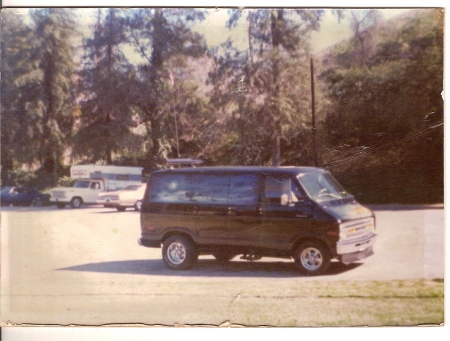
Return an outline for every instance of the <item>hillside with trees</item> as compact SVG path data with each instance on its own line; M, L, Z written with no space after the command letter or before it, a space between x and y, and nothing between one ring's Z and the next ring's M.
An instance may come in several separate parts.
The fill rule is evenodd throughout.
M333 14L351 24L352 37L313 56L311 34L319 30L326 11L318 9L260 9L228 10L223 32L239 30L244 41L230 38L219 45L211 46L197 28L209 15L208 10L182 8L92 9L89 27L77 15L77 9L32 9L24 16L17 15L13 9L2 9L1 62L1 137L2 185L27 184L43 189L56 185L66 175L70 165L91 163L142 166L147 174L164 166L166 158L200 158L208 165L315 165L328 169L363 203L424 203L443 202L444 157L443 100L443 14L440 9L416 9L388 21L382 20L378 10L338 10ZM315 97L312 101L311 66L314 61ZM316 115L314 140L311 111L314 105Z

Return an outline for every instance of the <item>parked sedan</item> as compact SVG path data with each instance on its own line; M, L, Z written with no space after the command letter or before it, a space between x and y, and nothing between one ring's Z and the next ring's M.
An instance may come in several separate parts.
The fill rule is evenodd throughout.
M41 193L33 188L22 186L11 186L1 189L1 206L9 206L11 205L16 206L41 206L49 204L49 199L50 195Z
M97 203L105 206L106 207L115 207L119 211L124 211L128 208L133 208L138 211L140 211L146 185L145 183L140 185L130 185L118 191L102 193L98 195L97 199Z

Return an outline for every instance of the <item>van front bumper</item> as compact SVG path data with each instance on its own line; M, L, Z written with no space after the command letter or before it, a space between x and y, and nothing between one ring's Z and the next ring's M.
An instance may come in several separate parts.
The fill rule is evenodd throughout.
M377 235L372 233L371 235L356 239L357 240L344 240L336 242L337 257L341 262L345 264L349 264L359 260L361 260L370 256L374 254L373 249Z

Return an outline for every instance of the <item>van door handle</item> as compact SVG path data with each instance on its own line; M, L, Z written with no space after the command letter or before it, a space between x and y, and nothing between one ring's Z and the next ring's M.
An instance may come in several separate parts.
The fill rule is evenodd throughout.
M298 218L311 218L312 216L311 214L307 214L303 212L299 212L294 215Z

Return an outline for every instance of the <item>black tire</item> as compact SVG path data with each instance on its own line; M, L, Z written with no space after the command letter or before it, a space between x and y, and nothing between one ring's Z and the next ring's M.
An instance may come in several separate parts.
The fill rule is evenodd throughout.
M79 197L75 197L71 200L70 204L72 208L80 208L82 206L83 202L83 200Z
M38 197L37 197L33 200L32 205L32 206L41 207L43 206L43 202L42 198Z
M217 261L222 262L226 262L231 261L235 256L236 258L236 254L232 254L223 252L224 253L217 252L219 253L214 253L213 255Z
M311 276L323 274L329 267L331 258L330 253L327 247L323 244L319 242L313 241L309 241L301 244L294 252L293 256L296 265L301 273Z
M169 236L163 243L162 256L164 261L167 267L172 270L185 270L191 268L196 262L198 258L198 254L196 250L195 246L191 240L187 237L179 235Z
M57 206L60 210L61 209L65 208L66 204L64 203L57 203Z
M116 207L117 211L122 212L124 212L126 209L127 208L122 206L118 206Z
M134 205L135 210L137 211L141 211L142 204L142 200L138 200Z

